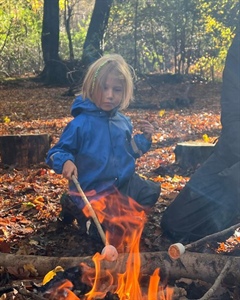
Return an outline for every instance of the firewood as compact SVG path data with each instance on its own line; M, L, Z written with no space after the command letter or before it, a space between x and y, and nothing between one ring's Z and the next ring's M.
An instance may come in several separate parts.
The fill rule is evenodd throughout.
M186 278L204 280L213 284L228 260L232 262L231 269L225 277L230 277L230 281L239 282L240 278L240 274L239 270L240 266L240 258L227 256L216 254L189 252L184 253L178 260L172 260L166 251L161 252L148 252L140 253L141 265L141 273L151 275L156 268L160 268L161 276L162 280L166 280L171 279L175 280L184 277ZM44 276L49 271L59 265L66 269L78 265L83 262L92 267L94 267L94 265L91 257L52 257L28 255L20 255L0 253L0 266L6 267L21 267L26 264L33 264L38 272L39 276ZM119 254L118 260L115 262L104 261L102 265L103 269L110 269L113 274L121 273L125 272L126 263L128 258L128 254Z
M211 299L214 294L219 287L222 281L231 267L231 260L227 261L224 267L219 275L215 281L213 285L199 300L207 300Z

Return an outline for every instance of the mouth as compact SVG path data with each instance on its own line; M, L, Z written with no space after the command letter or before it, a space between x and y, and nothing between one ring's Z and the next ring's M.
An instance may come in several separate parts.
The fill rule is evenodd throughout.
M114 108L114 105L112 103L108 102L103 102L105 103L102 103L101 107L104 109L110 110Z
M112 102L104 102L103 105L106 106L113 106Z

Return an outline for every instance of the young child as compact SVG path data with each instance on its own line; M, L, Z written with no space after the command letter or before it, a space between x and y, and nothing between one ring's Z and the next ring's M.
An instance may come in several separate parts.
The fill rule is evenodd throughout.
M118 111L127 108L133 95L133 83L131 71L128 65L120 55L112 54L103 56L91 65L83 82L81 95L76 98L72 106L71 113L74 118L65 128L58 142L48 153L47 162L56 173L61 174L69 180L69 189L73 192L77 192L72 180L72 174L76 176L84 192L94 190L97 196L101 192L111 191L113 187L123 194L131 197L146 210L152 207L158 199L160 192L160 185L148 180L142 179L135 171L135 160L150 149L154 127L146 120L139 121L141 133L132 136L132 126L129 118ZM69 210L62 213L63 220L70 223L75 217L81 226L86 221L81 211L84 206L82 199L71 192L69 196L62 199L62 203Z

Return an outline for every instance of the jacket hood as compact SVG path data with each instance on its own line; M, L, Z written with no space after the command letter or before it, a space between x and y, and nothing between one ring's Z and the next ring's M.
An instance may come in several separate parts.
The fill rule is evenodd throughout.
M80 95L75 99L71 108L71 115L74 117L78 116L81 112L87 112L93 114L98 114L100 113L105 116L114 116L116 113L118 109L118 107L114 108L113 110L109 111L108 112L104 111L95 105L95 103L91 101L91 100L87 98L85 99Z
M73 117L75 117L80 114L80 113L84 111L87 112L99 112L100 110L93 102L88 99L83 99L82 96L78 96L74 101L72 106L71 109L71 113Z

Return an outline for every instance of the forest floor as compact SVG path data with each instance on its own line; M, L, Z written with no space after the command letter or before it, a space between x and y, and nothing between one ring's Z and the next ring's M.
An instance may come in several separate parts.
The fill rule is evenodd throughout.
M194 168L182 168L176 163L174 151L177 143L185 141L193 141L215 143L221 133L220 112L220 103L221 83L210 83L196 82L190 84L186 82L176 84L156 83L150 83L143 80L137 83L137 87L135 100L124 113L131 118L136 134L139 120L145 119L151 122L155 128L151 150L136 161L136 171L143 176L161 184L161 194L156 204L148 215L139 243L140 253L147 252L151 255L160 251L166 251L172 242L162 235L160 224L163 213L167 207L176 197L185 185L198 166ZM5 269L0 266L0 300L4 289L11 279L34 278L40 283L42 278L36 279L35 267L30 264L21 269L15 261L17 256L20 262L24 254L33 257L90 257L104 248L102 244L90 239L87 235L81 235L77 224L64 225L59 216L61 210L60 199L63 193L68 191L68 182L48 167L44 161L38 164L20 168L15 165L5 165L0 156L0 253L3 260L6 254L17 254L14 258L14 266ZM5 135L48 134L51 138L51 147L57 141L63 129L72 118L70 114L70 108L75 96L66 96L68 92L68 87L48 87L27 78L19 80L10 80L0 83L0 138ZM222 251L229 253L229 249L239 249L239 245L234 236L228 244L226 240L212 244L208 243L202 248L193 250L197 252L216 253L220 242ZM183 293L188 290L187 296L191 299L198 299L206 292L205 283L196 280L194 284L197 289L193 288L192 281L183 281L184 286ZM14 292L7 292L7 300L39 299L35 292L24 296L19 290L23 283L18 281L18 297L13 296ZM220 291L224 296L217 295L216 299L239 299L238 295L232 298L233 291L229 290L226 296ZM25 292L32 291L32 285L25 283ZM105 299L119 299L112 297L106 295ZM186 93L191 102L186 101ZM176 295L175 299L181 299ZM60 299L56 297L51 299Z
M205 133L209 138L209 142L214 143L220 133L221 128L220 119L220 94L221 84L199 83L191 84L189 96L194 101L186 107L174 107L162 109L160 103L171 101L184 94L186 84L162 84L151 86L144 82L138 89L133 107L126 110L125 114L131 117L133 125L137 125L139 119L146 119L153 123L156 131L153 137L153 144L151 150L137 161L136 168L138 173L161 184L161 196L149 215L140 242L140 251L158 251L168 249L169 242L161 238L160 222L162 213L184 186L194 170L183 170L175 162L174 150L178 142L193 140L202 140ZM64 226L59 220L60 205L59 201L62 193L67 191L67 181L60 176L54 173L44 162L27 168L18 168L14 165L6 166L0 161L0 251L11 253L56 256L86 256L91 255L98 251L100 246L94 241L89 240L86 236L79 235L78 228L74 225ZM68 88L47 87L27 79L18 81L10 81L0 84L0 135L45 134L49 134L52 139L52 145L56 142L66 124L71 120L70 109L74 97L64 96ZM152 109L137 109L139 102L144 103L145 107L149 105Z
M177 143L182 141L197 140L203 141L203 135L207 135L210 142L214 143L220 133L221 128L220 119L220 94L221 84L193 83L188 96L195 101L188 106L161 109L161 103L181 97L186 89L186 84L167 84L163 83L153 86L143 82L138 85L138 89L133 107L126 110L125 114L131 117L133 125L137 125L139 119L146 119L153 123L156 131L153 137L153 144L151 150L137 161L136 168L138 173L161 184L161 196L148 217L140 243L140 251L155 251L166 250L169 245L169 241L161 239L160 221L163 212L184 186L194 170L183 170L175 162L174 150ZM62 194L67 191L67 181L60 176L54 173L44 162L27 168L17 168L13 165L7 166L0 162L0 251L11 253L56 256L89 256L100 250L100 245L86 237L79 234L78 229L75 225L64 226L59 220L60 205L59 201ZM68 88L47 87L27 79L18 81L10 81L0 84L0 135L45 134L49 134L52 139L52 145L56 142L66 124L71 120L70 109L74 97L65 96ZM140 102L154 109L141 109L137 108Z

